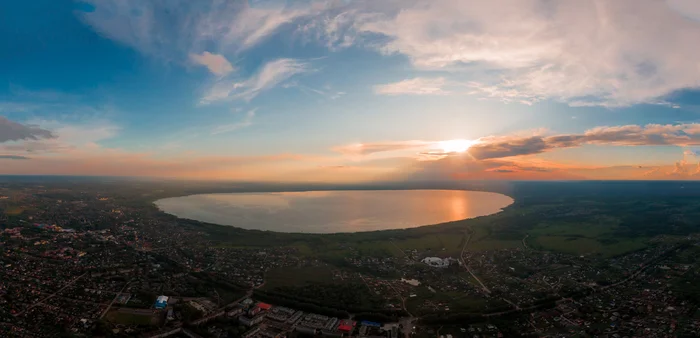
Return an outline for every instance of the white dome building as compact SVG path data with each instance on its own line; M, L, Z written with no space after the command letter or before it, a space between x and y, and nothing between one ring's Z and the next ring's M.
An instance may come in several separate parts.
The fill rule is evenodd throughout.
M450 258L444 259L442 259L438 257L427 257L422 260L422 262L432 267L441 268L445 268L449 266L450 264L451 259Z

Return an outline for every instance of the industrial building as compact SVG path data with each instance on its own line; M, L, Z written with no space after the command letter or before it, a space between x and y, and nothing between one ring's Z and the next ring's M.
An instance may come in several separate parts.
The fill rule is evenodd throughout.
M163 309L167 307L169 297L162 295L160 296L158 296L154 306L157 309Z

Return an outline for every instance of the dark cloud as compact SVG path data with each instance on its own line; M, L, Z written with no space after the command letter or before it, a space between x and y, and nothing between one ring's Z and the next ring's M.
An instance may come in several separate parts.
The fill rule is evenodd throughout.
M539 136L519 138L507 138L483 139L478 143L469 148L469 154L479 160L507 157L530 154L540 153L547 150L550 146Z
M50 131L31 125L24 125L10 120L4 117L0 116L0 143L9 141L24 140L35 140L49 138L53 138L54 136Z
M528 166L523 166L517 165L511 164L513 165L506 165L486 170L486 171L500 173L512 173L533 172L552 172L553 170L549 168L536 167Z
M481 139L467 151L475 158L482 160L524 155L539 154L553 149L579 147L587 144L598 145L629 146L649 146L662 145L693 146L700 145L700 124L688 124L666 125L651 124L645 126L631 125L612 127L599 127L588 130L581 134L568 134L549 136L519 136L487 137Z
M0 155L0 160L6 159L9 160L27 160L31 158L27 157L18 155Z

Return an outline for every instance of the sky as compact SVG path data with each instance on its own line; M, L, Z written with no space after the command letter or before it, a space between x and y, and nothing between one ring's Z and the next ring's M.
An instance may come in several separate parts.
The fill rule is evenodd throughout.
M195 1L173 0L4 1L0 3L0 174L129 176L186 179L290 182L326 182L589 179L631 180L700 179L700 2L693 0L601 0L579 1L523 0L468 1L438 0L207 0Z

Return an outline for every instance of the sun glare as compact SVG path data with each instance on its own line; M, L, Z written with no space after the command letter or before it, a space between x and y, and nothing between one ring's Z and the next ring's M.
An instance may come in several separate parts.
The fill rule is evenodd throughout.
M448 140L439 142L439 147L446 153L460 153L466 151L470 146L474 144L474 141L467 140L461 139L457 139L453 140Z

